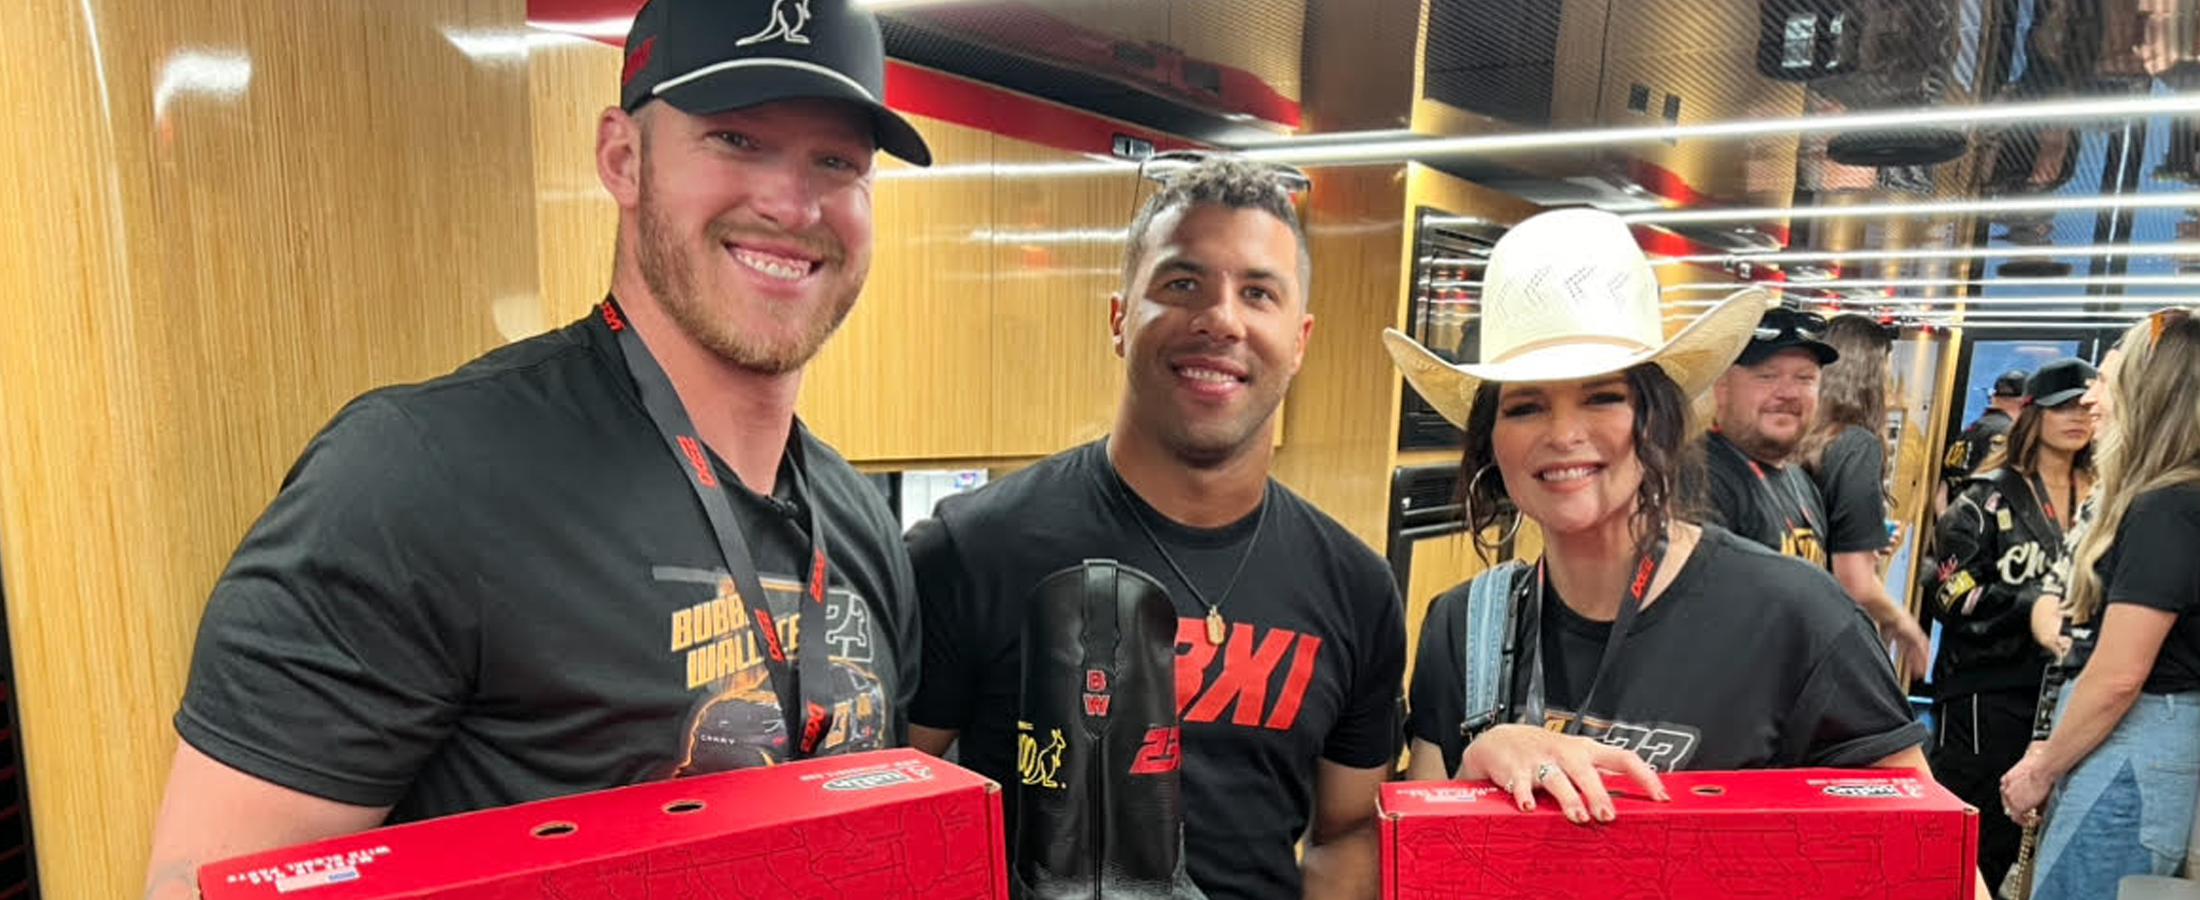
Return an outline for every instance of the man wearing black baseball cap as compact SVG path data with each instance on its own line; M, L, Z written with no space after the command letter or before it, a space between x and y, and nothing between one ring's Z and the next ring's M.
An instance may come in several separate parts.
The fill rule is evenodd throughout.
M1890 597L1878 577L1877 554L1887 541L1880 522L1834 532L1819 488L1799 464L1789 464L1816 415L1821 369L1839 359L1839 350L1822 340L1827 322L1815 313L1777 307L1764 313L1751 341L1735 363L1713 386L1717 414L1704 444L1710 506L1718 523L1739 535L1827 569L1878 627L1883 639L1900 644L1905 665L1914 675L1923 673L1930 643L1913 616Z
M2015 418L2021 410L2026 396L2028 373L2022 370L2009 370L1996 377L1990 392L1988 409L1950 441L1944 456L1940 489L1936 497L1936 515L1944 513L1949 500L1980 463L2003 444Z
M913 578L895 519L873 487L792 415L804 367L852 307L869 271L875 151L925 165L931 154L910 124L883 106L884 61L877 21L847 0L651 0L634 21L615 105L598 116L595 164L620 213L610 296L581 322L497 350L442 379L374 391L348 404L309 445L212 590L175 726L181 738L153 838L147 897L191 897L196 866L210 860L400 822L666 777L902 744L919 655Z

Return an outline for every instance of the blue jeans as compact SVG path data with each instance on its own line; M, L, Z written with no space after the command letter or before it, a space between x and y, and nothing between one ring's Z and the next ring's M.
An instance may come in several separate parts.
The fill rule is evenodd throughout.
M2121 877L2135 874L2174 875L2183 863L2200 787L2200 692L2176 694L2142 694L2102 744L2061 780L2047 803L2047 824L2035 854L2034 900L2100 900L2115 897ZM2064 686L2065 702L2073 686Z

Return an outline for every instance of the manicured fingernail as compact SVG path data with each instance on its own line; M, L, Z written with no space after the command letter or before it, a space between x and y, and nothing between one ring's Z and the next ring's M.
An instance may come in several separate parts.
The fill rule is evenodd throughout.
M1598 808L1595 815L1598 820L1604 822L1609 822L1613 820L1615 816L1615 812L1613 808L1607 806Z
M1655 799L1660 802L1669 802L1671 798L1670 794L1661 788L1655 796Z
M1533 800L1522 801L1520 807L1523 812L1529 812L1535 810L1535 804Z
M1586 824L1589 818L1586 810L1572 810L1567 812L1567 816L1568 820L1576 824Z

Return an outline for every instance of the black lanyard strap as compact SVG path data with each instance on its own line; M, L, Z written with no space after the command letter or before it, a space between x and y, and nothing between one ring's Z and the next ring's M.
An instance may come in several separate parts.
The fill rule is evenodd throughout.
M1561 730L1566 734L1578 734L1606 675L1611 669L1661 566L1669 545L1668 536L1660 535L1652 543L1647 553L1639 559L1633 579L1623 594L1620 607L1587 690L1582 694L1572 717ZM1544 601L1545 564L1538 560L1533 594L1530 598L1529 633L1525 640L1531 658L1525 710L1531 724L1543 725L1545 714L1545 677L1541 635L1541 607Z
M807 530L811 542L810 569L797 623L804 635L797 641L795 666L791 668L752 556L710 456L666 373L653 357L640 335L627 324L614 299L607 298L600 308L603 321L617 337L624 358L649 415L697 497L713 531L734 588L747 610L758 639L765 651L763 662L780 703L792 747L788 760L812 755L832 721L831 706L821 699L830 686L826 655L824 598L829 568L819 505L807 489L799 463L788 467L796 492L807 509Z

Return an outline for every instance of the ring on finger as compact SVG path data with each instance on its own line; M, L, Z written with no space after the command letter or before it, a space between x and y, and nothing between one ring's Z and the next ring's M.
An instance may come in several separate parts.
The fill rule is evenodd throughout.
M1537 766L1532 776L1533 783L1540 784L1552 775L1559 771L1558 766L1550 762L1543 762Z

